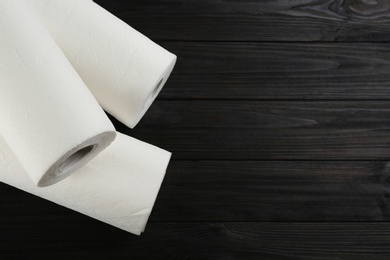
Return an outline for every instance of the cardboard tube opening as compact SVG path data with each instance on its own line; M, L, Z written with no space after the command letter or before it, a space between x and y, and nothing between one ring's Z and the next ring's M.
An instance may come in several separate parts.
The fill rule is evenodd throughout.
M88 154L93 150L94 145L89 145L77 151L67 158L60 166L58 170L59 173L65 171L71 167L75 165L80 161Z

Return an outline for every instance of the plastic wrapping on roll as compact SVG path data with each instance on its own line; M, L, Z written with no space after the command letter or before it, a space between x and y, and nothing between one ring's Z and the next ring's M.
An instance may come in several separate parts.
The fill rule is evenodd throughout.
M0 1L0 134L14 154L17 160L31 179L31 185L45 186L53 184L65 178L80 168L110 144L114 140L116 133L113 126L89 90L45 28L27 2L18 0Z
M78 171L55 185L43 188L36 187L31 181L3 139L0 136L0 181L79 212L127 231L138 235L144 230L155 201L169 161L171 153L122 134L118 133L117 137L111 145Z
M37 13L41 18L43 23L98 101L106 111L131 128L137 124L154 100L166 82L176 62L176 56L156 44L90 0L29 0L34 6Z

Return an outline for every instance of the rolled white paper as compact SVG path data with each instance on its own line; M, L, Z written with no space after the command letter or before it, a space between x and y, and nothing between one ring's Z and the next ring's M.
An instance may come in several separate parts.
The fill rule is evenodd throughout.
M155 201L169 161L171 153L125 135L118 133L117 137L113 143L81 169L64 180L52 186L41 188L35 186L31 181L3 139L0 136L0 181L79 212L127 231L138 235L144 230Z
M53 184L65 178L84 165L110 144L114 140L116 133L113 126L95 99L50 35L42 25L35 13L24 1L18 0L0 1L0 134L4 139L25 171L32 180L31 185L45 186Z
M67 57L80 76L104 109L126 125L132 128L137 124L150 106L166 82L176 62L176 56L159 46L143 35L90 0L28 0L33 4L43 23Z

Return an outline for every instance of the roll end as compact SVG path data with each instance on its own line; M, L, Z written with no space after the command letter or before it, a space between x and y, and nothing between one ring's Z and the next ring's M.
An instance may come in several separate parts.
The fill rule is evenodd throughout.
M142 108L140 108L136 118L130 118L129 120L125 120L124 122L128 127L133 128L136 126L145 114L156 98L164 86L170 76L171 72L172 72L177 60L177 56L173 54L170 53L171 57L171 58L163 73L161 75L156 82L143 103Z
M85 165L108 146L110 145L115 138L116 134L115 132L105 132L100 134L89 139L83 143L72 149L65 154L53 165L46 172L42 177L37 184L38 187L46 187L57 183L66 178Z

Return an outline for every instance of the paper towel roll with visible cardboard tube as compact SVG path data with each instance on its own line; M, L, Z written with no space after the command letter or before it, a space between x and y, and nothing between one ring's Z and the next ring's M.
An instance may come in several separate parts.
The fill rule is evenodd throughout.
M137 124L157 96L167 80L176 62L176 56L159 46L143 35L90 0L28 0L33 4L43 23L67 57L80 76L104 109L123 123L132 128Z
M27 2L20 0L0 1L0 134L8 145L35 185L44 186L53 184L65 178L84 165L112 142L116 135L115 129L95 99L45 28Z
M79 170L64 180L52 186L41 188L35 186L31 181L5 142L0 135L0 181L84 214L132 233L139 235L145 228L149 216L151 212L164 176L171 154L166 151L122 134L118 133L117 137L112 144Z

